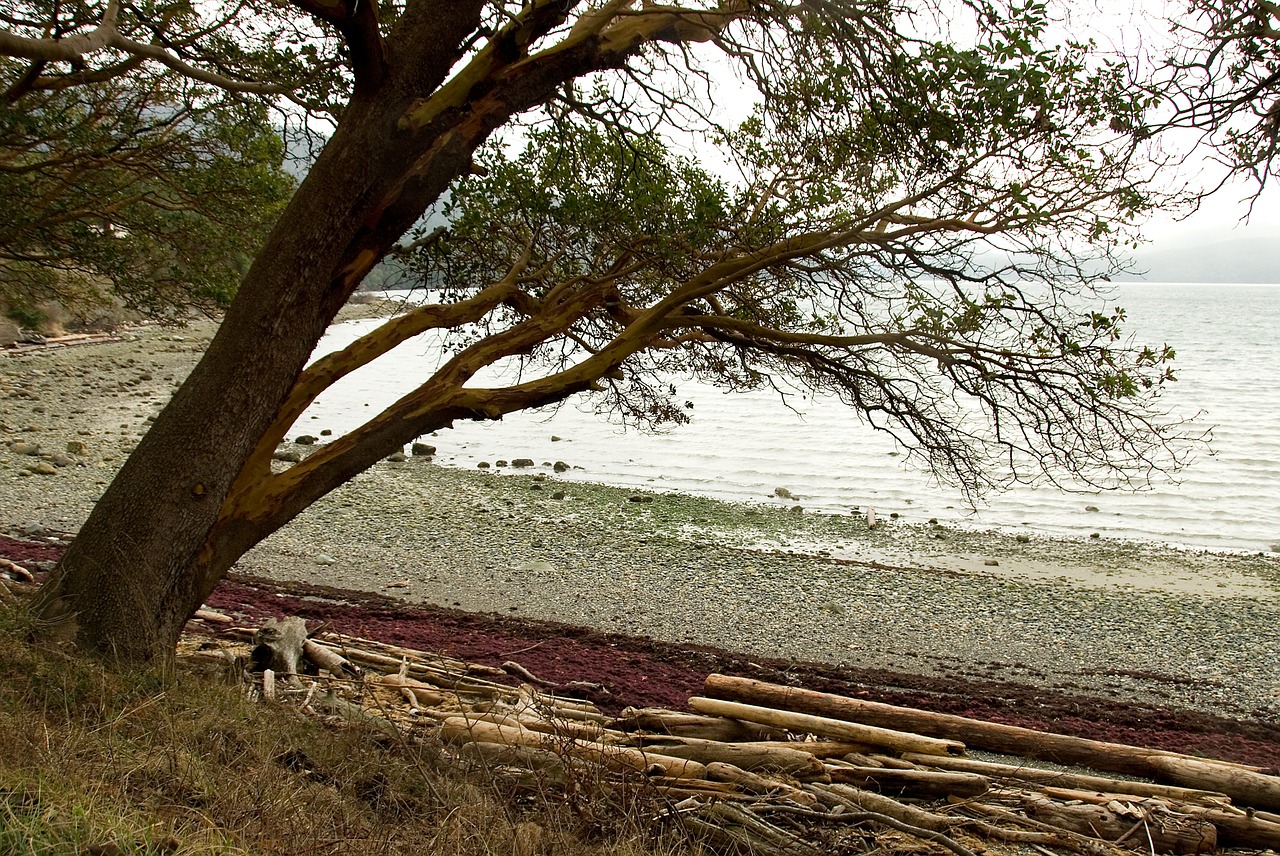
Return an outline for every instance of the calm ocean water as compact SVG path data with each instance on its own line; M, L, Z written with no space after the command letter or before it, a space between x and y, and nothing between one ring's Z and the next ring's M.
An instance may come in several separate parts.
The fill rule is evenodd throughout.
M1139 341L1174 346L1179 380L1165 400L1185 415L1199 412L1214 432L1213 449L1183 470L1177 484L1163 483L1144 493L1074 494L1051 488L1018 487L990 499L976 511L967 507L958 492L937 487L925 473L906 468L891 439L862 425L851 411L834 401L789 399L790 410L772 393L727 394L691 383L678 384L680 394L695 402L691 423L656 435L621 429L570 403L553 412L515 414L498 423L462 423L431 438L440 464L473 468L481 461L529 457L538 462L563 460L576 468L559 478L705 495L737 501L780 503L773 490L785 487L806 510L844 513L871 506L882 518L895 511L908 520L938 519L951 524L1039 531L1058 535L1130 538L1218 549L1267 550L1280 542L1280 285L1122 283L1115 302L1129 310L1129 325ZM439 362L439 348L419 338L332 387L300 420L294 433L350 430L409 390ZM334 328L319 345L317 355L343 346L377 322L355 322Z

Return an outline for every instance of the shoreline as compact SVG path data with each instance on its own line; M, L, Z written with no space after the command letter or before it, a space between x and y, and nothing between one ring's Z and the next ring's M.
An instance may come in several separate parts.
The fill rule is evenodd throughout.
M1252 718L1280 714L1280 607L1280 556L1179 550L1136 542L1068 540L895 523L868 532L864 520L562 480L541 468L504 473L446 468L412 457L403 463L382 462L317 504L240 560L236 573L374 592L445 607L547 620L685 644L703 644L781 660L813 661L960 678L1008 680L1111 698L1139 700ZM213 326L203 321L185 329L134 329L127 339L0 357L0 437L60 452L71 442L85 443L85 452L52 475L18 475L34 458L0 445L0 531L76 530L147 422L202 352Z

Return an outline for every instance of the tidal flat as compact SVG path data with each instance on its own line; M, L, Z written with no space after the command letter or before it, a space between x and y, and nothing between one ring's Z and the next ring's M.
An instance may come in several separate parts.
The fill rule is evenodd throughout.
M327 497L245 556L235 570L264 577L380 592L410 601L576 624L673 642L711 645L752 655L968 678L990 678L1244 717L1276 718L1280 710L1280 558L1274 554L1216 553L1105 539L1068 540L883 519L872 529L861 516L824 514L559 480L549 466L500 471L448 468L413 456L402 462L382 462ZM74 533L163 402L194 364L214 328L205 322L185 328L142 327L112 342L0 354L0 530L14 535ZM70 458L47 474L32 472L33 464L55 454ZM127 556L129 533L120 533L121 554Z

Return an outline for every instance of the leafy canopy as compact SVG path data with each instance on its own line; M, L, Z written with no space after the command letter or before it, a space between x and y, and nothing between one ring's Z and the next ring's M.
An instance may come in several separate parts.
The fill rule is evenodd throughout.
M111 301L154 315L227 306L251 258L295 186L282 167L283 145L267 96L227 90L116 50L95 54L95 62L0 57L0 202L7 214L0 226L0 302L11 312L27 313L42 301L55 300L81 312ZM115 18L120 31L152 43L167 38L175 56L218 55L222 69L284 74L290 56L315 49L268 45L250 53L231 19L211 22L187 3L163 3L125 9ZM101 23L97 4L22 0L1 16L11 38L26 37L59 46Z
M586 365L600 366L596 404L640 424L686 420L684 403L665 382L673 374L691 374L730 389L768 386L839 395L874 425L892 433L929 469L977 494L1012 479L1080 480L1089 485L1140 484L1156 470L1175 465L1184 432L1154 405L1160 386L1171 379L1172 349L1134 346L1122 334L1123 311L1107 304L1103 280L1123 265L1122 250L1151 206L1164 203L1140 162L1146 94L1129 89L1124 67L1096 60L1085 43L1046 49L1035 40L1043 21L1029 14L1020 26L986 33L967 46L909 38L868 64L805 32L807 62L774 83L750 119L718 136L718 178L656 136L636 134L626 123L590 121L572 113L556 115L525 135L523 147L493 143L479 154L475 174L460 179L432 222L448 226L420 229L412 256L422 280L459 303L496 287L507 289L502 303L476 323L454 328L459 360L491 344L497 359L515 354L551 377L581 377ZM506 337L576 299L582 304L536 343L512 351L498 347Z

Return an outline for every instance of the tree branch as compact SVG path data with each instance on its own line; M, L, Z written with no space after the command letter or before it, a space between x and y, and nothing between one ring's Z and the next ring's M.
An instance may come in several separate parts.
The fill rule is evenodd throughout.
M377 0L292 0L288 0L291 4L337 29L349 49L355 83L355 95L362 96L376 92L387 76L386 49L380 30Z
M98 25L90 32L60 39L50 38L25 38L0 29L0 54L18 58L51 62L73 62L82 60L85 54L92 53L107 47L113 37L119 34L116 23L119 10L119 0L109 0Z
M86 56L105 49L115 49L141 59L152 59L186 77L230 91L252 94L282 94L289 91L289 87L279 84L239 80L193 66L154 43L146 44L130 39L119 31L116 21L119 9L119 0L110 0L97 27L90 32L63 38L27 38L0 29L0 55L46 62L61 62L82 63ZM119 65L121 72L130 69Z

